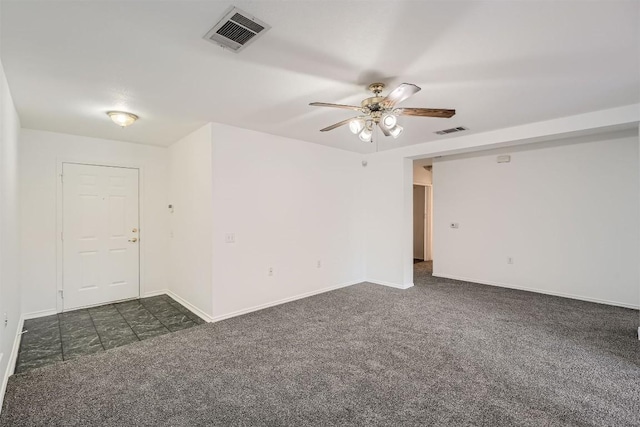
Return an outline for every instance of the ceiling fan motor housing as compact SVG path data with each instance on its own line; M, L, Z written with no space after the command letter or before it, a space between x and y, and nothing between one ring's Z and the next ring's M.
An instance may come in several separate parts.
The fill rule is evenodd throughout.
M385 85L386 84L377 82L378 83L373 83L368 86L368 90L372 92L377 96L382 92L385 87Z
M364 113L370 115L372 119L377 122L381 116L385 109L379 103L386 98L382 97L371 97L362 101L361 105Z

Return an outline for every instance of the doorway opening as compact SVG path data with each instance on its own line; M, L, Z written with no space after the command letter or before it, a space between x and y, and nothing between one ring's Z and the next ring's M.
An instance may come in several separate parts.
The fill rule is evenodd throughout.
M432 272L433 254L432 236L433 222L432 218L433 208L433 180L432 159L421 159L413 161L413 254L414 264L420 264L422 269L426 268Z

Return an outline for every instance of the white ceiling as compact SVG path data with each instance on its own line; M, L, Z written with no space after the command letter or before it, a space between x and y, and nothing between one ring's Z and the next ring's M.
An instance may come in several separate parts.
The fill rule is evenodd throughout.
M218 122L359 152L375 151L375 144L362 143L344 127L322 134L318 129L352 116L351 111L307 106L312 101L357 104L368 95L365 85L378 80L393 86L406 81L421 86L423 90L402 105L412 107L455 108L458 114L450 119L406 117L401 119L406 131L396 140L380 136L379 150L445 138L432 132L459 125L470 128L469 134L640 102L640 21L637 1L371 1L22 1L1 0L1 57L23 127L165 146L210 121ZM201 38L233 4L271 25L272 29L241 53L227 52ZM125 130L115 127L104 113L114 108L139 114L140 121Z

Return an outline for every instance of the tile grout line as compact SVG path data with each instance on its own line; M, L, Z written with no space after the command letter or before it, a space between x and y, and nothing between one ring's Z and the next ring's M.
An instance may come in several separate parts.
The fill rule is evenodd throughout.
M92 315L91 314L91 313L88 308L87 311L89 315L93 326L99 339L99 341L103 349L103 351L106 351L106 348L105 348L100 335L95 324L95 322Z
M14 371L15 374L20 373L24 373L22 372L18 372L19 368L21 367L22 363L29 363L22 360L20 356L22 352L23 346L23 341L21 335L20 343L17 355L16 360ZM64 362L64 360L62 344L60 324L59 322L58 313L56 313L56 319L58 322L58 329L60 336L60 350L61 348L60 355ZM49 358L53 355L46 355L30 360L31 361L38 361ZM58 362L57 360L46 364L41 366L44 366ZM22 330L26 330L24 324ZM33 328L30 328L32 333L34 332ZM25 372L34 368L28 368ZM30 318L26 320L31 320ZM27 329L27 334L29 331Z
M196 317L199 320L204 320L187 308L169 296L167 295L170 300L172 300L168 303L177 309L176 304L181 307L185 309L189 313L184 313L192 322L196 323L196 327L197 326L199 325L196 320L194 320L192 316Z
M194 326L199 326L198 321L194 320L192 316L196 317L198 320L202 321L203 319L201 318L186 307L181 304L170 296L165 294L169 301L166 302L170 305L194 324ZM187 311L187 313L182 312L178 307L179 307Z
M173 332L150 310L147 307L142 301L144 299L140 298L137 300L142 307L154 318L164 327L169 331L169 333Z
M175 332L171 330L168 325L167 325L159 318L149 309L147 307L143 302L142 304L142 299L140 299L140 304L155 318L171 333ZM174 307L172 306L172 308L176 308Z
M56 317L58 324L58 329L60 337L60 347L62 360L65 361L64 350L62 336L61 324L61 320L60 313L56 313Z
M19 368L21 367L22 363L29 363L22 360L20 356L22 352L23 344L22 337L21 337L14 370L14 374L23 373L23 372L18 372ZM39 361L51 357L51 355L46 355L30 360L31 361ZM64 361L62 347L62 340L60 339L61 352L60 354ZM54 361L41 366L45 366L59 361ZM59 323L58 316L56 312L56 319ZM58 322L58 329L60 334L60 326ZM28 368L25 372L34 368ZM25 328L23 324L23 332Z
M138 341L142 341L138 335L132 327L126 318L122 313L117 306L117 304L114 304L114 306L116 310L121 316L127 325L129 327L136 337Z

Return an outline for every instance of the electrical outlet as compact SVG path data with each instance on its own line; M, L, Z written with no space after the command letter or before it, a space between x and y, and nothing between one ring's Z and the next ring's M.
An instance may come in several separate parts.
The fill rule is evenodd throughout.
M322 263L321 260L318 260L317 263L317 268L321 268L322 267Z
M228 243L235 243L235 234L233 233L226 233L225 236L225 242Z
M507 257L507 264L513 264L514 262L513 257Z
M268 270L268 276L273 276L274 272L274 271L273 267L269 267Z

